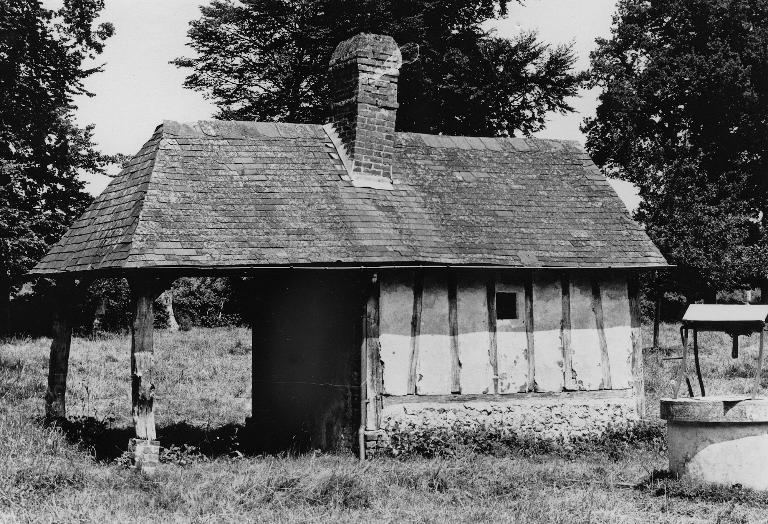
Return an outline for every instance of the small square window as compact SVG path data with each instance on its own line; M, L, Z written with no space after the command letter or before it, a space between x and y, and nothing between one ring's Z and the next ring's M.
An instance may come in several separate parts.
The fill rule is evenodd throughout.
M496 315L498 320L509 319L518 319L517 297L517 293L501 292L496 292Z

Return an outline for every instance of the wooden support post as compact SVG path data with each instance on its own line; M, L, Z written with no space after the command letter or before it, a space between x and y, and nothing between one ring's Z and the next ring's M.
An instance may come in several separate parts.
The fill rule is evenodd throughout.
M687 381L686 372L686 366L688 346L688 329L681 326L682 352L680 366L678 374L678 378L674 387L673 398L678 398L679 391L684 377Z
M456 275L450 270L448 277L448 303L449 307L448 314L451 352L451 394L461 394L461 389L460 375L461 373L461 365L458 342L458 324L457 301L457 286Z
M156 439L154 408L155 386L152 380L154 353L153 337L154 319L153 303L163 290L163 285L158 279L141 275L128 278L131 290L132 319L131 326L131 364L132 410L136 438L129 443L135 468L150 474L159 462L159 443Z
M367 303L366 310L361 318L362 330L361 328L362 340L360 354L360 425L358 437L359 439L359 460L366 460L366 443L365 439L367 424L368 398L368 372L367 335L368 337L367 328L368 323L367 314Z
M526 277L524 286L525 302L525 326L527 346L527 351L528 381L527 390L532 392L536 390L535 373L534 330L533 293L533 274L531 271Z
M45 395L45 421L52 422L66 417L66 404L65 400L69 358L72 334L71 312L74 305L73 294L75 287L73 278L62 278L57 281L52 292L53 311L52 326L52 338L50 353L48 383Z
M494 394L498 394L499 390L498 354L497 335L496 289L496 284L495 277L491 276L486 285L486 292L488 316L489 348L489 359L492 370L492 375Z
M423 275L420 271L416 271L414 278L413 293L413 306L411 324L409 370L407 388L408 394L417 394L417 382L419 347L419 342L421 323L423 292Z
M156 438L154 414L154 392L155 388L152 382L152 373L154 353L153 340L153 327L154 319L153 302L157 296L156 289L151 280L139 277L130 280L132 299L131 350L132 414L137 438L153 440Z
M367 393L366 430L373 431L379 429L381 422L382 393L383 385L383 372L380 354L379 329L379 292L380 286L377 275L375 274L371 278L370 291L366 304L365 325L365 352L367 356Z
M705 390L701 371L699 358L698 343L698 330L694 328L693 333L693 345L695 368L700 388L701 396L705 398Z
M604 324L604 317L602 305L601 292L598 277L592 277L592 307L595 317L596 327L601 353L601 363L602 377L600 389L612 389L612 384L611 369Z
M636 400L636 408L639 416L643 417L645 413L644 365L643 360L642 326L641 321L640 292L640 286L636 275L630 274L628 277L628 294L630 317L632 349L631 362L632 382L633 390Z
M755 380L753 388L752 396L757 397L760 391L761 377L762 364L764 347L764 336L765 328L764 324L761 328L759 336L759 348L756 366L756 373Z
M578 390L578 385L574 379L573 370L573 351L571 341L570 281L569 276L567 272L563 272L561 276L562 309L561 318L561 339L563 359L564 385L564 390Z

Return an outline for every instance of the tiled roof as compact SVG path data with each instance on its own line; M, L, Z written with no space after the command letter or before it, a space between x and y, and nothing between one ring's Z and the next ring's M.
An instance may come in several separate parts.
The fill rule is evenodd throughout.
M514 267L651 267L667 263L642 229L631 220L616 193L575 142L533 139L455 137L397 133L391 191L353 187L329 137L321 125L208 121L187 124L165 121L149 141L32 271L38 274L129 268L172 267L246 267L263 265L408 264L494 265Z

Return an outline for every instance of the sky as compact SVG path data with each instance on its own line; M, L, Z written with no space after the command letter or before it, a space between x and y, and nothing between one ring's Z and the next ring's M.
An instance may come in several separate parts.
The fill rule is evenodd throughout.
M199 93L182 87L186 72L170 64L170 60L193 52L186 46L188 23L199 16L199 6L207 0L108 0L100 20L114 23L116 34L108 40L104 53L98 57L97 63L103 63L103 72L94 75L86 81L86 88L96 96L77 98L77 118L81 125L95 124L95 142L103 153L135 154L163 120L191 121L210 118L216 108ZM554 44L573 42L578 58L577 69L587 69L595 38L609 35L615 0L526 0L524 4L510 3L508 15L503 19L489 23L499 36L511 36L525 30L537 30L542 41ZM594 115L598 92L582 90L579 97L569 100L576 111L566 115L550 114L545 129L535 135L540 137L578 140L583 143L585 138L578 128L584 118ZM638 201L634 188L625 182L611 181L630 209L634 209ZM109 177L89 176L87 189L94 194L100 193L109 181ZM46 6L59 6L62 0L43 0Z

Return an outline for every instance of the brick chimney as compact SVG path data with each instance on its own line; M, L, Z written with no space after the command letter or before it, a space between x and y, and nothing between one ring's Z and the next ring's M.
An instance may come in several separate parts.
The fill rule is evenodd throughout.
M340 155L354 185L360 187L372 187L378 189L392 189L391 178L391 165L394 147L394 134L397 106L397 81L402 60L400 50L393 37L361 33L339 44L331 57L330 64L332 107L330 124L326 128Z

